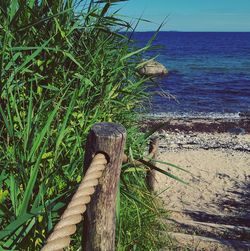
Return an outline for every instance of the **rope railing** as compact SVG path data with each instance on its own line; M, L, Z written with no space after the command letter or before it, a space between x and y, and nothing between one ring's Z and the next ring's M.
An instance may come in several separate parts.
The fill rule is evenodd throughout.
M86 210L86 206L91 200L91 195L95 193L95 188L98 184L98 180L102 175L107 163L105 155L100 153L95 155L83 179L78 188L60 219L54 228L53 232L50 235L45 245L42 249L42 251L58 251L63 249L69 246L70 242L70 236L76 232L76 224L82 222L83 214Z
M125 129L119 125L111 123L97 123L92 127L87 139L84 165L87 170L81 183L66 208L59 221L55 226L52 232L48 238L42 251L61 251L70 246L70 238L76 231L76 225L83 221L82 246L84 250L88 251L97 250L104 251L108 250L115 251L115 221L116 215L115 211L117 190L119 181L122 162L130 163L135 165L144 163L148 167L152 166L143 159L133 160L127 157L124 153L124 149L126 134ZM150 144L148 159L153 160L156 154L159 144L155 141ZM154 180L154 175L149 169L147 181L150 189L152 186L151 184Z

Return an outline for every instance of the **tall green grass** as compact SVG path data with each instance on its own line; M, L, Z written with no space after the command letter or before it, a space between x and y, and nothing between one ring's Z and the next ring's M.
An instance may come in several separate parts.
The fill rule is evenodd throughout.
M138 166L134 167L126 164L123 168L120 190L121 191L120 206L120 216L117 223L118 227L117 232L117 251L138 250L160 250L161 248L165 248L171 244L171 240L166 236L167 227L164 223L163 219L167 217L167 213L160 208L162 208L161 201L148 191L147 186L145 183L146 171L143 166Z
M52 0L6 0L0 2L0 138L0 247L5 250L39 250L58 219L64 207L82 177L85 140L92 125L97 122L106 121L121 123L128 129L127 153L132 157L142 156L146 144L144 136L138 132L137 118L139 110L148 98L145 89L145 79L138 75L136 70L144 52L148 48L136 49L127 37L117 31L132 30L128 22L118 19L110 10L111 5L120 1L95 1ZM124 210L135 207L133 214L138 207L152 200L147 196L142 196L122 189L120 215L118 245L121 250L131 250L131 245L126 242L139 237L130 230L131 223L124 224ZM137 192L145 188L133 172L132 176L126 174L127 183L138 187ZM150 211L155 223L158 214L156 208L151 205L141 214L137 214L139 220ZM146 246L157 245L153 237ZM128 221L133 221L133 216L128 214ZM126 237L126 231L130 231L130 238ZM140 229L147 229L147 227L142 224Z

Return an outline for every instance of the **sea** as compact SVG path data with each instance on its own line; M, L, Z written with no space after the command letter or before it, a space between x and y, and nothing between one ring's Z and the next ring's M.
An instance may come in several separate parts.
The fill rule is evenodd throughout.
M149 58L157 56L156 60L166 66L169 71L169 75L155 79L155 84L148 84L151 86L149 91L153 92L149 113L155 116L190 117L238 117L240 113L250 112L250 33L238 32L159 32L156 37L153 43L153 49L145 53L144 57ZM133 34L133 38L140 47L145 45L153 36L155 32L137 32Z

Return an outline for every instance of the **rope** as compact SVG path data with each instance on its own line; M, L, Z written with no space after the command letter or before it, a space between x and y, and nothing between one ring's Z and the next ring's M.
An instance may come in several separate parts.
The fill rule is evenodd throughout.
M91 200L90 196L95 192L95 188L98 184L98 180L102 175L104 169L105 169L107 162L105 155L101 154L97 154L93 159L81 183L61 217L59 222L55 226L53 231L48 238L45 246L40 251L58 251L63 249L69 246L70 242L70 236L76 232L76 224L82 222L83 214L86 210L86 206Z
M86 206L91 200L91 195L95 193L95 188L98 184L98 180L102 175L104 169L105 169L107 162L105 155L98 153L93 159L81 183L78 188L64 212L60 218L60 221L56 225L47 240L45 246L40 251L61 251L69 246L70 242L70 238L76 231L76 224L80 223L83 219L83 214L86 210ZM130 160L124 153L123 158L123 163L130 162L134 164L145 164L149 166L146 161L138 160ZM157 144L153 144L150 152L147 158L153 158L157 150Z

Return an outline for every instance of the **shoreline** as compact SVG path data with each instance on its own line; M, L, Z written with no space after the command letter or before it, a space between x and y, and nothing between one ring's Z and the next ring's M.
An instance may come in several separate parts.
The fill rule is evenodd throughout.
M162 143L160 149L161 152L168 151L177 152L175 151L190 150L210 150L221 149L222 151L233 150L250 153L250 117L228 118L193 118L149 117L141 119L141 130L147 132L154 131L153 137L160 138Z
M234 150L238 152L243 152L250 153L250 134L242 134L236 135L228 133L218 133L196 132L188 132L190 133L182 132L175 132L164 131L160 132L157 132L153 135L161 139L160 154L166 151L175 152L186 150L220 150L224 152Z
M157 166L189 184L185 185L177 180L168 177L157 172L155 175L155 189L162 201L165 209L171 212L170 219L166 222L171 226L171 231L177 242L180 247L186 245L192 249L194 247L207 250L236 250L225 243L230 243L230 241L248 245L250 236L245 229L249 230L249 225L245 219L249 219L250 215L250 205L248 199L250 195L250 175L249 171L250 161L250 118L166 118L143 119L144 126L147 130L159 127L153 135L159 139L159 150L157 158L158 162ZM176 237L179 235L192 238L192 242L182 241ZM186 172L173 166L174 165L188 171ZM201 245L200 242L204 239L208 240ZM197 238L195 243L193 239L194 234ZM217 240L216 245L214 244L213 240ZM172 165L165 164L170 162Z
M229 133L233 135L246 134L250 134L250 117L230 117L222 118L200 117L165 117L157 116L159 117L154 116L148 117L150 116L145 116L141 118L141 127L143 131L148 130L152 130L157 127L157 131L179 132L192 133L196 132L205 133Z

